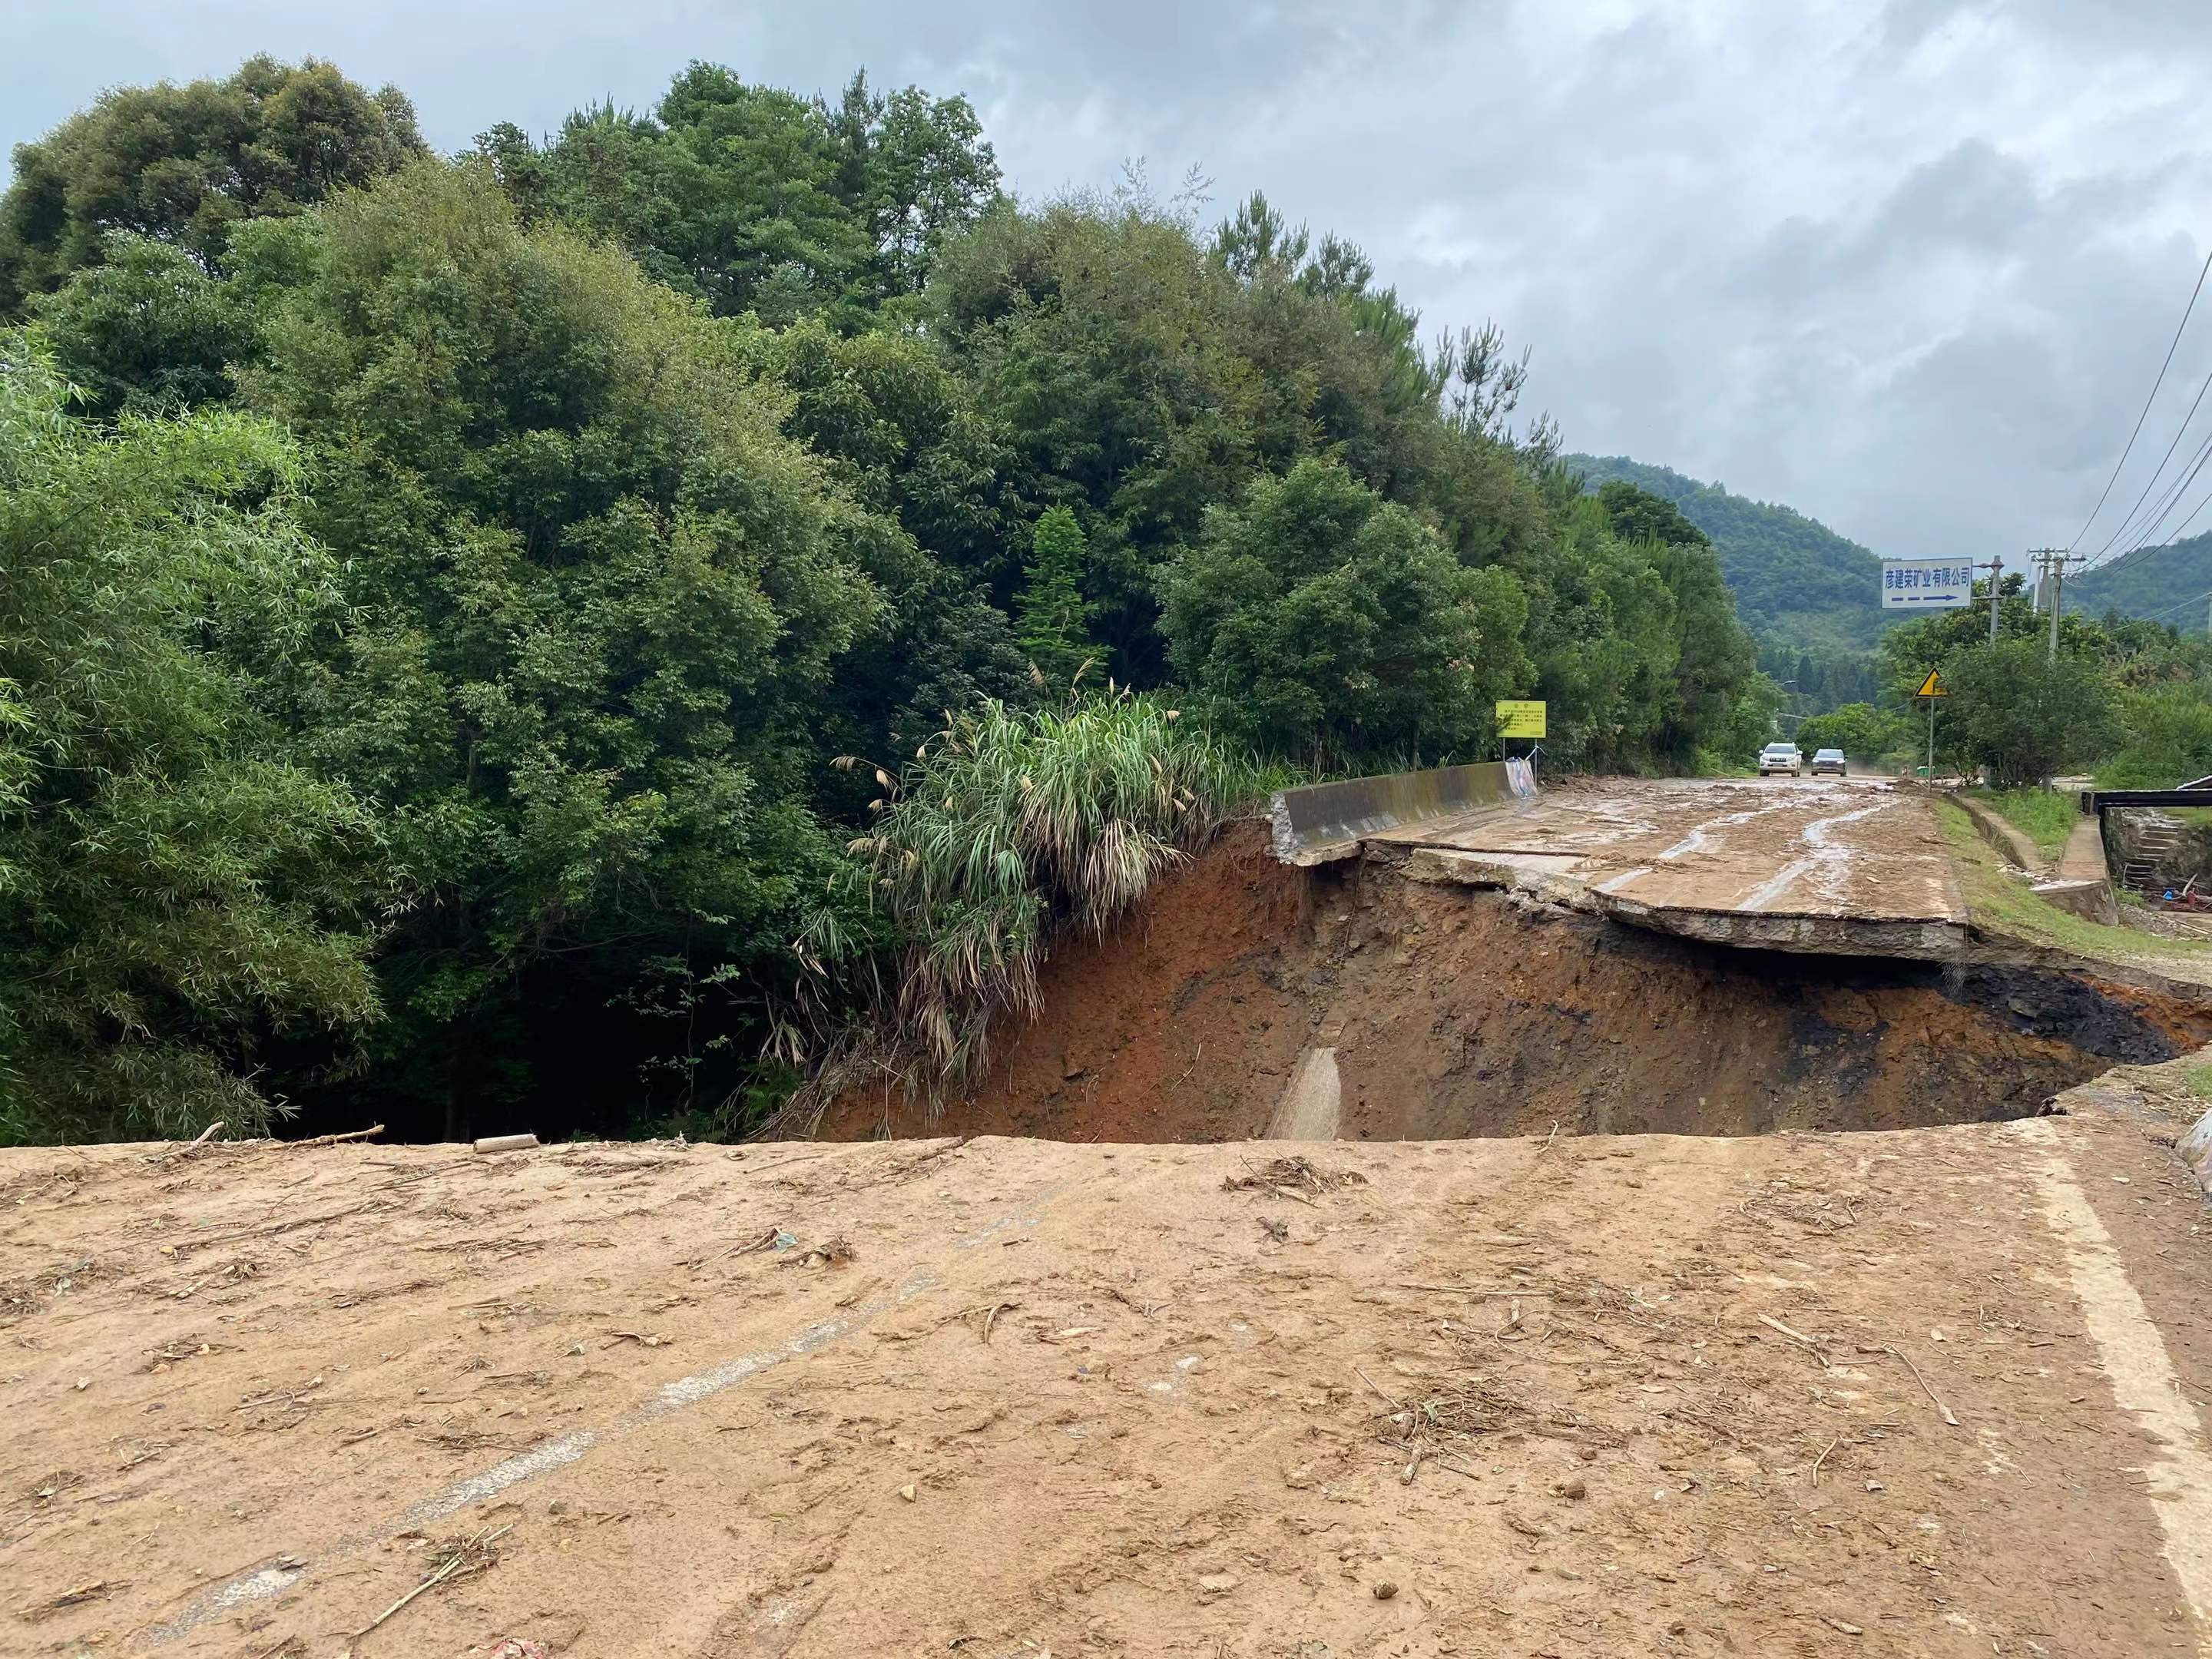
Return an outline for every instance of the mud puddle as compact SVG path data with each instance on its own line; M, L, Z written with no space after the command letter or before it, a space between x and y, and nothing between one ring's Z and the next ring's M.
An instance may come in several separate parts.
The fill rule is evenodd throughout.
M1949 964L1746 951L1677 939L1482 891L1419 884L1358 864L1300 872L1277 865L1257 834L1241 826L1170 881L1110 939L1066 947L1045 969L1041 1018L1003 1034L986 1082L933 1116L896 1096L855 1095L838 1103L821 1127L826 1139L929 1133L1006 1133L1076 1140L1188 1142L1283 1134L1311 1139L1327 1119L1314 1093L1325 1054L1339 1138L1389 1139L1565 1133L1748 1134L1799 1129L1897 1128L2022 1116L2113 1064L2160 1061L2212 1039L2212 1006L2073 973L1994 963Z

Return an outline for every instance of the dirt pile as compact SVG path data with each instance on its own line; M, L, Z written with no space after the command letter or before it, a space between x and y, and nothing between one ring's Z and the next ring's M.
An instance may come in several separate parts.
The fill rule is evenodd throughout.
M1370 862L1299 872L1274 861L1257 826L1241 825L1160 889L1111 939L1065 947L1043 973L1042 1018L1005 1034L987 1082L930 1122L915 1103L879 1092L848 1097L824 1120L822 1134L993 1133L1101 1141L1198 1141L1261 1135L1310 1054L1334 1049L1344 1138L1427 1139L1542 1133L1753 1133L1783 1129L1898 1127L2021 1116L2114 1061L2154 1062L2212 1038L2212 1007L2046 969L1787 955L1709 946L1474 890L1407 882Z

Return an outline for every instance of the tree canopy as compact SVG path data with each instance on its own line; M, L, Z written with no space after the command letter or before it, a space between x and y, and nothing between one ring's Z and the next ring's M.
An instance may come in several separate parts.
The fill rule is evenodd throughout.
M1269 772L1494 756L1497 698L1549 699L1554 764L1649 770L1702 764L1771 726L1778 690L1757 672L1712 546L1684 513L1626 483L1582 497L1550 421L1520 416L1526 363L1491 324L1431 332L1358 248L1254 195L1215 222L1133 176L1113 191L1016 202L965 100L854 82L829 101L693 64L647 115L586 106L543 142L495 121L467 156L428 155L398 94L364 94L327 65L251 61L228 81L113 92L24 152L0 217L8 356L7 570L0 573L0 1068L10 1139L374 1113L404 1134L740 1130L853 1040L919 984L939 1009L1000 1006L1058 925L1093 924ZM932 1025L940 1059L969 1045Z
M477 142L510 194L532 221L556 218L614 237L652 276L730 315L750 312L775 325L819 314L855 329L882 303L920 292L946 240L969 227L998 195L999 167L965 99L933 99L915 87L879 94L858 74L835 104L745 82L725 67L696 62L680 75L650 116L601 105L576 112L542 146L509 123L492 127Z
M0 315L103 259L107 237L119 232L178 247L207 269L221 259L234 227L248 219L297 213L341 190L390 173L424 152L410 103L392 87L369 93L324 62L310 58L295 66L258 55L226 79L112 89L37 142L15 146L13 180L0 204Z
M398 877L378 815L344 782L319 774L287 736L281 711L335 627L341 606L337 564L303 531L301 455L275 427L229 411L102 431L69 415L66 385L20 333L0 337L0 1140L189 1134L217 1118L244 1133L266 1124L283 1103L247 1081L275 1036L310 1030L354 1043L380 1012L369 960L377 908Z

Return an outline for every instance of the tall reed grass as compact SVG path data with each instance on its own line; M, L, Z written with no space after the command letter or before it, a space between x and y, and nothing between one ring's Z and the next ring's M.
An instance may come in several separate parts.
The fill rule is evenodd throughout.
M1038 970L1056 938L1101 934L1159 877L1209 837L1232 811L1255 801L1276 781L1250 754L1231 746L1152 697L1121 693L1076 701L1060 709L1016 710L992 702L953 720L895 775L878 766L874 828L848 844L874 898L896 921L907 943L868 1033L823 1072L823 1085L835 1091L872 1072L938 1100L981 1072L994 1025L1007 1014L1035 1012Z

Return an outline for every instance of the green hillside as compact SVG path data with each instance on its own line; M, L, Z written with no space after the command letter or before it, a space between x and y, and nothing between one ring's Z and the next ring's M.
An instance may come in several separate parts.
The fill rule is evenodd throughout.
M2067 608L2094 616L2115 609L2133 617L2153 617L2191 633L2205 631L2212 586L2212 532L2177 543L2147 548L2083 574L2066 586Z
M1584 474L1589 489L1618 478L1669 500L1711 540L1736 601L1739 616L1764 641L1803 647L1863 649L1873 647L1886 623L1878 602L1880 562L1874 553L1789 507L1752 500L1673 471L1621 457L1568 456L1566 462Z

